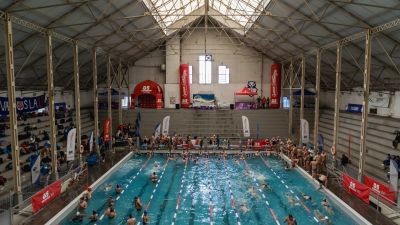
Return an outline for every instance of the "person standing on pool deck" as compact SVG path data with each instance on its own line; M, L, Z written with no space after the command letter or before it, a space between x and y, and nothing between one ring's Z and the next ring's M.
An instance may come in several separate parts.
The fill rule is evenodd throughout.
M143 225L147 225L149 220L149 218L146 210L145 209L143 216L143 222L142 220Z
M127 225L135 225L136 223L136 219L131 215L133 214L129 214L129 217L127 221Z
M134 199L134 205L137 211L140 212L142 209L142 204L140 198L136 196Z
M157 176L155 172L153 172L153 174L151 176L151 181L154 183L158 182L157 181Z
M289 225L297 225L297 222L295 218L290 214L285 218L284 223L287 223Z

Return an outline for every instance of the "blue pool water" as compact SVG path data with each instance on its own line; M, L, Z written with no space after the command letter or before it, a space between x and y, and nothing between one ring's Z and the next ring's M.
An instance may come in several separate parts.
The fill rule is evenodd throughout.
M278 159L267 157L263 158L259 157L237 161L233 158L224 159L215 157L205 158L199 158L197 162L192 160L185 163L182 159L170 160L163 156L156 155L149 159L144 156L137 156L130 159L125 163L93 192L92 197L84 214L89 216L93 209L97 211L101 219L94 224L125 224L130 212L140 221L143 212L135 212L133 205L134 196L139 196L147 209L151 224L174 224L179 225L218 224L284 224L283 220L288 214L292 214L300 224L325 224L315 214L315 209L325 216L334 224L343 225L358 224L331 201L332 215L325 211L320 203L325 197L323 192L319 191L305 178L297 171L286 171ZM116 218L110 219L106 216L101 216L106 208L106 200L110 195L115 199ZM72 222L76 210L65 217L60 224L66 225L73 224L92 224L86 215L83 222ZM157 172L159 183L154 185L150 180L150 176L153 171ZM114 188L117 184L121 184L124 190L122 194L116 196ZM300 191L312 197L312 201L302 199ZM106 187L110 184L114 186L110 191ZM262 187L266 182L271 189Z

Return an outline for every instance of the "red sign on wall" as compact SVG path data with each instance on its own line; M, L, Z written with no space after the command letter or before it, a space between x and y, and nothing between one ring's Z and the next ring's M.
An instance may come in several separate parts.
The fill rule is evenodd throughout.
M110 133L110 127L111 123L110 118L106 118L103 123L103 127L104 141L106 141L106 142L111 140Z
M58 180L45 188L38 192L33 196L32 197L31 202L32 200L32 208L34 213L36 213L38 211L50 202L55 198L61 193L61 182L62 181Z
M190 90L189 71L189 65L187 64L181 64L180 67L180 98L181 108L189 108L190 104Z
M270 108L280 108L281 87L281 65L279 64L272 64L271 67L271 75L270 94Z
M353 194L368 204L369 204L369 197L370 191L369 187L361 183L356 180L345 174L343 174L343 180L342 184L345 189L350 193Z
M367 176L364 176L364 183L374 192L378 194L380 194L380 196L388 200L392 204L394 204L395 198L395 192L391 191L389 187L390 186L388 186L377 181Z

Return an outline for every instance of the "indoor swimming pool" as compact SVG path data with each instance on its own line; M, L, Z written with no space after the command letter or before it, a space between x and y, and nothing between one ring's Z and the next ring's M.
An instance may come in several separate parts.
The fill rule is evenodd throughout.
M359 224L344 211L345 207L336 205L332 200L328 198L331 207L325 210L321 203L326 196L324 191L320 191L305 177L295 170L285 170L283 162L275 157L257 156L243 160L230 156L226 159L215 156L207 158L203 157L196 157L186 162L181 159L169 159L165 156L155 154L152 158L142 155L132 156L107 178L100 182L93 192L92 197L88 204L88 208L83 212L84 218L82 222L74 222L73 219L76 214L77 208L62 216L61 225L77 224L125 224L130 213L138 220L138 224L142 224L141 217L144 211L136 212L133 202L135 196L139 196L149 216L149 224L193 225L198 224L268 224L273 225L285 224L284 219L288 214L292 214L299 224L333 224L344 225ZM115 204L116 217L111 219L103 215L107 207L107 200L110 196L114 198ZM99 213L99 221L90 223L89 216L93 209ZM114 189L118 183L124 188L121 194L117 195ZM158 176L158 183L151 182L150 177L154 171ZM311 196L311 199L305 199L303 195Z

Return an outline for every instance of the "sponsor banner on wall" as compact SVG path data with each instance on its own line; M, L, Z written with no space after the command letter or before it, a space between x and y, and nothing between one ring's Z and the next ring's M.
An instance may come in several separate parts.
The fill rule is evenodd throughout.
M74 160L75 156L76 134L76 128L72 128L68 133L67 140L67 161L71 161Z
M279 64L272 64L271 67L271 75L270 94L270 108L280 108L281 87L281 65Z
M165 116L167 117L164 117L162 125L162 134L164 135L168 135L169 131L170 116Z
M389 106L390 101L390 97L391 97L389 93L385 93L371 92L369 96L369 106L372 108L388 108Z
M250 137L250 132L249 121L247 117L246 116L242 116L243 132L244 137Z
M211 107L215 106L215 95L213 94L193 94L193 107L197 108L206 107Z
M364 182L373 192L377 193L382 197L385 199L390 200L388 201L392 204L394 204L395 200L395 192L390 190L389 186L388 186L377 181L367 176L364 176Z
M189 108L190 106L190 90L189 71L189 65L187 64L181 64L180 67L180 98L181 108Z
M304 119L300 119L301 127L302 140L300 141L304 144L308 144L309 142L309 126L308 121Z
M33 195L31 200L33 213L34 212L35 213L45 206L55 198L61 193L61 180L58 180L40 191Z
M111 122L110 118L107 117L104 121L103 124L103 128L104 142L107 142L111 140L110 131Z
M16 98L16 103L17 113L30 112L38 110L46 107L46 99L45 95L40 95L42 96L32 97L20 97ZM3 115L8 115L9 112L8 107L8 98L6 97L0 97L0 114Z
M361 183L356 180L345 174L342 174L343 180L342 184L345 189L350 193L356 196L368 204L369 204L369 197L370 191L369 187Z

